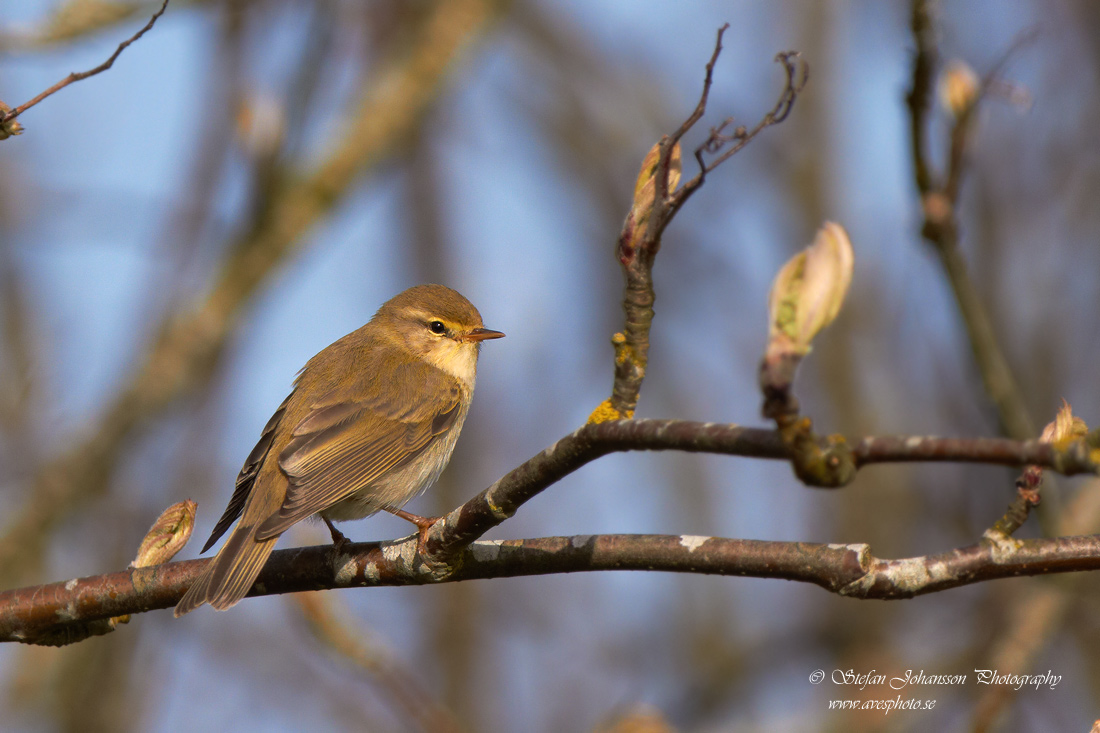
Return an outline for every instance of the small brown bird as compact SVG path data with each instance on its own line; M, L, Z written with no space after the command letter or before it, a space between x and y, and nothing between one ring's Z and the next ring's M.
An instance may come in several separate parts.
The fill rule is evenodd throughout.
M292 392L272 416L238 476L232 498L202 551L208 550L239 516L241 520L216 556L175 607L176 618L206 603L221 611L239 602L248 593L280 535L300 520L316 515L326 522L337 545L344 540L331 522L362 518L384 509L414 521L423 529L431 522L400 511L401 506L433 484L448 462L468 411L473 392L480 341L503 337L501 332L485 329L479 312L464 296L442 285L423 285L407 289L384 304L368 324L333 343L311 359L297 376Z

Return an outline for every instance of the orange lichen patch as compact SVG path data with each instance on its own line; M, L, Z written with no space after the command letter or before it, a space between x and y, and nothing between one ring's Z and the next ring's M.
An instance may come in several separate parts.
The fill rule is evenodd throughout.
M630 419L633 415L633 411L627 411L625 414L613 407L610 399L602 401L590 415L585 424L597 424L622 419Z

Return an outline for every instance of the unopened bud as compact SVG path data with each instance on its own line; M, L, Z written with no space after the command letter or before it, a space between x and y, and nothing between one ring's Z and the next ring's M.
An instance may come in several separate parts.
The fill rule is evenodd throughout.
M623 247L633 252L644 239L654 208L661 150L659 142L651 148L643 160L640 172L636 182L632 206L628 215L629 241L623 242ZM668 175L666 195L672 193L677 187L681 177L681 146L676 142L671 151L668 163Z
M245 97L236 114L236 132L244 148L254 157L268 157L278 152L286 133L285 110L273 96L250 95Z
M800 357L810 352L812 338L834 320L842 305L852 278L854 255L848 236L839 224L827 222L818 232L812 244L786 263L775 278L769 297L769 333L768 354L787 353Z
M635 188L633 209L637 212L646 212L651 210L655 196L656 182L662 144L658 143L651 148L643 160ZM673 192L677 187L681 177L682 169L680 144L676 143L673 147L669 160L669 167L667 193Z
M154 523L142 541L135 559L131 564L131 568L142 568L165 563L172 559L186 544L192 534L197 505L193 500L185 500L172 505L163 511ZM112 631L116 625L130 623L130 614L107 619Z
M11 108L0 100L0 140L4 140L12 136L22 134L24 129L17 119L6 119L6 115L11 112Z
M1071 406L1063 398L1063 403L1056 416L1055 420L1047 425L1042 432L1040 439L1042 442L1053 443L1057 449L1064 449L1075 440L1084 439L1088 434L1088 427L1084 420L1073 415Z
M964 62L960 60L956 60L949 63L941 75L938 89L941 103L956 119L966 114L977 100L980 87L980 81L976 73Z
M138 568L161 564L169 561L185 546L193 530L197 503L189 499L169 506L156 520L140 544L136 559L131 563L131 567Z

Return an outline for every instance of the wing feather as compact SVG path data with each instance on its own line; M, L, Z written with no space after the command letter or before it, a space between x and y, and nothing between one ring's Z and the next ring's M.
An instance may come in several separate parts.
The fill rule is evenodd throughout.
M400 468L419 456L440 436L452 429L460 412L461 390L459 382L435 369L422 371L416 384L420 399L410 400L398 390L397 398L390 403L378 398L317 406L295 427L292 438L278 456L279 464L289 481L286 497L279 511L257 526L255 538L260 541L279 535L296 522L317 513L366 488L390 471ZM425 395L435 395L434 399L425 399ZM436 382L424 384L429 379Z

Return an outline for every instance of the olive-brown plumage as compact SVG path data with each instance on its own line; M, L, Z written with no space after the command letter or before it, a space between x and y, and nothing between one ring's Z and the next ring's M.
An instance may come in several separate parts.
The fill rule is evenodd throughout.
M174 609L177 618L207 602L219 611L231 607L247 594L281 534L298 521L316 515L331 521L362 518L381 510L396 510L433 483L449 460L473 395L479 342L505 335L485 328L477 309L458 292L439 285L424 285L408 289L384 304L368 324L335 342L313 357L299 374L290 395L275 412L239 474L231 501L204 547L203 553L240 517L228 540Z

